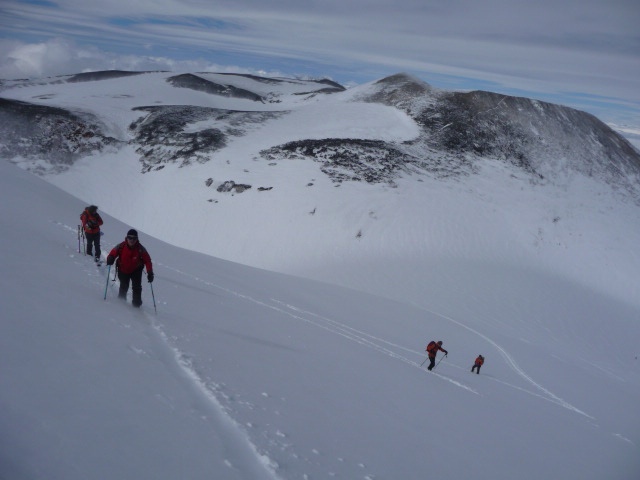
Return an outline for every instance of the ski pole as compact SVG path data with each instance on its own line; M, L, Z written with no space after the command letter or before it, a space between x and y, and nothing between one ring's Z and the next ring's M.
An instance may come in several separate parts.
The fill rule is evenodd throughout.
M157 316L157 311L156 304L153 287L152 283L151 282L149 283L151 290L152 296L154 308L156 314Z
M427 361L429 357L427 355L427 359L426 357L425 360L421 363L420 367L422 367L426 361Z
M438 361L434 367L434 370L442 360L442 359L446 357L446 355L442 357L441 357L439 361Z
M78 245L78 253L81 253L80 244L80 238L81 234L80 233L81 229L81 225L78 225L77 231Z
M105 301L107 296L107 292L108 286L110 273L111 265L108 265L108 270L106 278L106 282L104 295L104 299Z

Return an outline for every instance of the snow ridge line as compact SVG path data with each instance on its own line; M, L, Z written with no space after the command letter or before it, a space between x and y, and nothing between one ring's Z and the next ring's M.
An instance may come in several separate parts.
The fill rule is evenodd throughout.
M567 409L584 416L592 420L595 420L595 418L579 409L556 395L535 381L518 365L513 357L505 350L495 342L485 335L470 327L452 318L442 314L425 309L425 311L438 316L468 330L477 335L497 349L506 361L509 367L525 380L538 389L543 392L557 404Z

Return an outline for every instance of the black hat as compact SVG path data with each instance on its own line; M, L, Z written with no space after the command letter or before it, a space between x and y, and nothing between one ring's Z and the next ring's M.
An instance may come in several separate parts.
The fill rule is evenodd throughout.
M134 229L130 229L127 233L127 237L133 237L138 238L138 234L136 230Z
M97 211L98 207L94 205L90 205L87 209L89 212L94 213Z

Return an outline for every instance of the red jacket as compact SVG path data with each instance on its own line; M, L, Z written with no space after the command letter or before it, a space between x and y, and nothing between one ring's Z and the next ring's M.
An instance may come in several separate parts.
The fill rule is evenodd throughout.
M448 354L447 350L443 349L439 344L434 341L431 341L428 345L426 349L429 358L435 358L438 351L442 351L446 354Z
M87 207L80 216L81 222L82 220L82 225L86 233L90 234L94 234L100 232L100 225L104 224L100 216L97 212L91 213Z
M125 274L130 274L139 269L146 267L147 273L153 273L152 262L147 250L137 241L131 248L126 240L110 250L109 256L118 259L118 269Z
M475 361L475 365L482 366L484 362L484 357L480 356L478 356Z

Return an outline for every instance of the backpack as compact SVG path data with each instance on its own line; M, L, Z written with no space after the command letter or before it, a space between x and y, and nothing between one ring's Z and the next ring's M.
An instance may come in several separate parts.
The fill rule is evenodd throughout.
M85 220L85 228L89 228L91 229L95 228L99 226L97 222L91 219L92 215L88 212L89 207L86 207L82 213L81 212L80 217L81 221ZM92 218L100 218L98 213L96 211Z
M437 349L437 343L434 341L430 341L426 348L426 351L430 352L435 349Z

